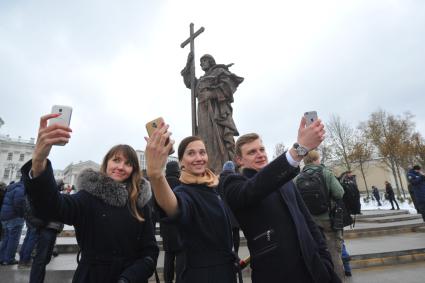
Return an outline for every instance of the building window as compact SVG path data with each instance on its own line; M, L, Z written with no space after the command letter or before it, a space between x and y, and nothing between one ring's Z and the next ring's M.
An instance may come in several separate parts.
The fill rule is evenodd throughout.
M25 155L24 154L20 154L19 161L24 161L24 157Z
M21 178L21 172L19 169L16 173L16 178L19 179Z
M146 164L145 155L143 152L140 156L140 165L141 169L146 169Z
M13 157L13 153L9 152L7 156L7 160L10 161L11 161Z
M10 171L11 170L7 168L4 170L4 174L3 178L9 178Z

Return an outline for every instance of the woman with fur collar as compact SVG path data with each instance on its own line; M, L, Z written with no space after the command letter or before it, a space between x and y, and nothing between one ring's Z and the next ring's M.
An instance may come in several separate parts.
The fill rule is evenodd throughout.
M70 138L71 128L59 124L47 125L49 119L59 116L58 114L51 114L41 117L39 132L32 160L23 166L22 171L28 196L38 217L48 220L60 221L69 225L74 225L78 244L81 251L77 269L74 275L73 282L109 282L113 283L122 282L148 282L148 278L153 274L156 264L159 251L156 242L149 208L146 204L151 197L151 191L149 182L142 178L137 156L133 148L127 145L118 145L109 150L102 163L100 172L89 170L83 171L80 175L77 182L78 192L72 195L61 194L57 191L51 163L47 158L53 145L60 143L67 143Z
M180 180L181 184L172 190L168 184L163 170L166 163L168 154L172 147L173 141L167 143L171 134L167 132L168 126L162 125L148 139L145 153L147 162L147 172L153 188L156 201L162 209L162 222L172 222L177 224L183 240L183 249L185 256L185 266L180 279L185 283L209 282L232 283L236 282L235 264L238 260L232 250L232 233L229 218L226 212L224 204L217 191L218 178L212 171L207 168L208 162L208 157L205 145L201 138L193 136L188 137L182 140L178 148L178 156L181 168Z

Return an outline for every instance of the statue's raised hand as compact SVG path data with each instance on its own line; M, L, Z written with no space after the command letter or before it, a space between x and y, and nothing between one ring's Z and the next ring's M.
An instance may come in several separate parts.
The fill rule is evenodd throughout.
M187 60L187 64L190 64L192 62L194 55L193 57L193 52L189 52Z

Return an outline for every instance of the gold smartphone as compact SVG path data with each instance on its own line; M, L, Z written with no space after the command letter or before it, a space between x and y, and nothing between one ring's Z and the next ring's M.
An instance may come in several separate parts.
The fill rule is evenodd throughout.
M159 117L147 123L146 124L146 129L149 136L150 138L152 134L152 133L164 123L164 119L161 117ZM171 148L169 155L173 154L175 152L174 149L175 148ZM169 141L169 139L168 138L165 144L166 145L168 145Z

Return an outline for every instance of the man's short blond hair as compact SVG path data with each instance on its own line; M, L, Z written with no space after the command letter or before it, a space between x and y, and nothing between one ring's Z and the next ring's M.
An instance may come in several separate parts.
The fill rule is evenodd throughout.
M235 155L238 157L242 157L241 147L246 144L249 143L261 138L260 137L257 133L250 133L240 136L237 140L235 146Z
M305 165L311 164L320 159L320 155L318 151L316 150L311 150L303 159Z

